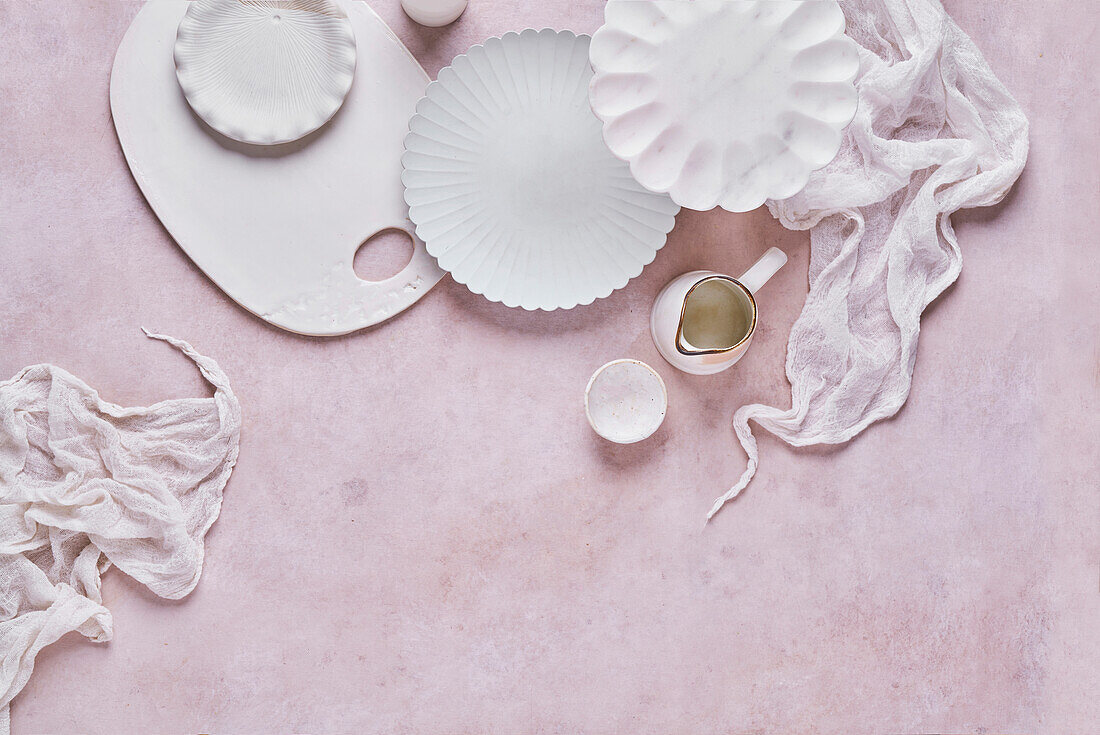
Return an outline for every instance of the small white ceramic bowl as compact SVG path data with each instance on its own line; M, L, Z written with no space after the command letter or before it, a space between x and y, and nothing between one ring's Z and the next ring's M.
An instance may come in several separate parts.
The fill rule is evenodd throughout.
M352 23L338 0L195 0L187 4L187 10L178 27L174 50L177 79L189 105L211 128L232 139L252 145L275 145L297 140L319 129L335 115L351 88L356 64L357 50Z
M585 390L585 409L588 422L596 433L607 440L621 444L636 443L649 437L660 427L667 412L667 389L660 375L646 363L631 359L621 359L607 363L594 372Z

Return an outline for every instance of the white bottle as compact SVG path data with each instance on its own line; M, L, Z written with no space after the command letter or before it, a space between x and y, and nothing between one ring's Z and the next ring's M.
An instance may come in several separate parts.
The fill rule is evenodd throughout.
M432 27L439 27L452 23L463 13L469 0L401 0L401 5L406 14L413 20L422 25Z

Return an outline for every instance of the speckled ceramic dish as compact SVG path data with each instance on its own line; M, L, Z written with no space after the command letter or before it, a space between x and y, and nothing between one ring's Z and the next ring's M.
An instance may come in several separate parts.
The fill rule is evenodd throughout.
M585 392L585 407L587 419L595 432L607 440L622 444L636 443L649 437L660 427L667 412L667 390L659 374L646 363L631 359L620 359L605 364L592 375Z
M604 124L603 135L612 152L628 162L636 179L651 191L668 192L679 205L700 211L719 206L732 211L751 211L766 200L791 197L805 186L811 172L828 164L839 151L842 132L854 115L858 98L853 82L859 67L858 46L844 35L845 18L836 0L777 1L773 0L652 0L608 0L605 9L605 24L594 34L590 55L595 74L589 91L593 109Z

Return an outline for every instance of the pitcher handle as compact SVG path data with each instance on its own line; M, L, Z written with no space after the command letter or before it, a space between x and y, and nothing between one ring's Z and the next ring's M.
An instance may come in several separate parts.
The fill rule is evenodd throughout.
M787 262L787 255L781 250L773 246L767 251L746 271L737 279L747 289L754 294Z

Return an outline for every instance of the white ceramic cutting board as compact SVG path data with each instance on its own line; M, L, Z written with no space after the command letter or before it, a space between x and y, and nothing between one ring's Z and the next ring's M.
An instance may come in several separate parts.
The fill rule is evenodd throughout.
M187 7L187 0L151 0L137 14L117 51L109 90L116 131L134 178L157 216L187 254L219 287L245 308L281 328L308 335L339 335L376 324L411 306L444 276L414 233L403 197L400 161L409 120L430 79L385 23L364 2L344 1L354 27L358 50L355 80L342 107L328 124L304 139L283 145L260 147L235 142L209 129L192 113L177 82L173 58L176 29ZM354 275L352 260L361 243L389 227L405 230L413 237L414 255L404 270L383 282L367 282Z

